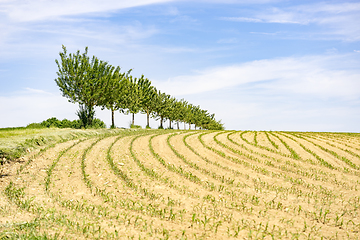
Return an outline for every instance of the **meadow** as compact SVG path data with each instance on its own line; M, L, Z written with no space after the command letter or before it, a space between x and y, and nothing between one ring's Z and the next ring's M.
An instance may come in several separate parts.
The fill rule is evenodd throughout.
M1 165L0 192L0 239L360 239L360 134L346 133L287 132L263 131L141 130L122 130L118 129L88 130L50 129L18 134L19 129L0 132L0 147L20 158Z

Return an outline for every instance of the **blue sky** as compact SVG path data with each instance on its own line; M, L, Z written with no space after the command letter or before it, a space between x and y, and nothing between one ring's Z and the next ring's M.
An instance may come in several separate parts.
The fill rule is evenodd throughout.
M140 77L142 73L159 89L180 99L184 98L191 103L209 111L225 124L226 129L360 132L360 1L219 0L172 0L135 0L129 1L107 0L99 1L85 0L0 0L0 127L24 126L32 122L39 122L50 117L76 119L77 105L70 103L63 97L55 83L57 67L55 63L63 43L69 52L82 51L88 45L90 55L94 55L125 71L131 68L134 77ZM117 126L129 127L130 116L117 113L115 119ZM97 109L97 116L110 125L110 111ZM146 122L144 114L135 117L136 124L145 126ZM150 125L157 128L158 124L154 119Z

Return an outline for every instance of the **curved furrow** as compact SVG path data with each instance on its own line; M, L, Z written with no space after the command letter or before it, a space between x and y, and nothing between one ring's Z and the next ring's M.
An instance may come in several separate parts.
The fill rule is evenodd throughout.
M141 136L134 138L131 144L130 149L133 158L138 167L143 174L151 178L150 180L146 181L146 184L152 185L152 188L157 189L167 195L174 196L180 193L181 195L185 194L184 198L188 197L198 199L201 197L197 194L198 190L198 186L192 183L187 180L175 178L173 174L166 169L153 155L149 147L151 139L154 135L150 136Z
M256 151L248 148L245 148L241 145L233 144L235 143L227 140L229 139L223 136L223 141L225 141L225 144L217 139L222 134L217 132L214 136L208 135L208 138L204 144L209 144L207 146L215 151L219 151L219 155L224 154L230 159L234 161L240 157L244 158L248 160L248 162L242 162L243 165L250 167L254 170L261 174L266 175L270 178L278 176L279 177L284 169L290 170L294 174L295 177L300 174L301 176L306 177L313 175L315 173L307 173L307 169L301 170L300 164L296 164L286 159L276 158ZM212 143L211 139L214 139L213 143ZM253 162L253 164L250 163Z
M309 190L305 191L301 191L301 189L298 191L292 187L292 192L296 194L300 191L302 196L307 194L306 192L312 191L314 188L319 190L320 196L327 196L330 192L330 194L334 195L330 189L334 187L330 184L331 185L324 185L324 182L330 181L333 185L335 183L338 187L342 189L344 187L349 190L356 189L356 185L352 186L354 187L349 186L344 182L339 181L339 180L326 177L319 178L315 175L314 179L314 174L310 175L303 171L294 171L289 168L280 167L281 172L277 175L273 173L271 174L274 179L270 180L270 183L276 181L276 179L283 179L287 182L303 187ZM263 173L264 176L268 173L263 170L262 171L256 168L256 166L250 165L252 169L258 170L259 173ZM305 176L309 180L298 179L299 173L303 179ZM219 152L219 156L225 154L215 149L215 151ZM228 156L225 156L231 160L236 161L236 158L235 160ZM222 144L220 141L216 143ZM249 167L245 163L244 166ZM222 146L227 147L226 144ZM220 134L222 133L217 133Z
M261 213L263 211L260 209L264 209L264 206L265 208L270 201L271 203L269 204L273 204L275 205L277 204L275 200L274 202L274 196L273 196L267 201L261 199L261 197L256 196L256 191L252 191L253 195L248 194L244 194L244 195L240 197L238 196L233 199L235 201L236 201L241 204L244 209L243 210L243 211L247 208L245 203L247 202L251 202L252 204L253 205L249 207L249 212L246 213L251 215L250 216L252 215L252 212L257 212ZM215 198L213 201L217 201Z
M266 135L268 140L273 147L274 149L266 147L262 147L255 144L250 141L243 137L245 136L243 135L247 133L247 131L234 131L228 135L228 140L234 143L235 144L239 145L246 149L255 149L252 147L260 148L264 149L270 152L276 153L282 156L287 156L291 155L291 152L284 145L281 141L272 135L272 132L268 132Z
M238 186L243 185L244 178L237 179L239 174L235 174L229 169L222 168L220 164L215 164L208 160L203 158L195 151L190 147L186 146L185 138L189 136L189 135L194 133L188 134L173 134L168 136L167 139L168 145L177 157L178 157L187 165L192 168L197 170L206 175L214 179L219 181L223 184L226 184L230 186Z
M251 159L257 159L258 162L269 166L269 169L273 168L277 169L281 171L284 169L292 170L293 173L298 174L300 169L305 173L310 170L311 173L319 173L318 171L312 168L309 169L307 162L302 159L295 160L287 156L280 156L275 153L271 152L265 152L260 149L254 149L256 148L250 149L245 147L233 141L229 141L229 134L216 134L214 137L215 142L216 142L224 148L226 148L238 155L247 157ZM301 176L305 177L310 174L301 174ZM323 173L323 175L327 176L327 173ZM319 167L318 170L322 168Z
M5 203L7 201L6 208L2 209L8 211L11 215L3 217L1 221L4 223L10 222L31 223L39 220L38 214L34 210L32 206L41 204L47 200L47 194L45 193L43 180L47 176L46 172L47 166L52 163L52 158L56 158L58 154L73 145L74 141L71 142L67 142L55 145L39 152L35 156L31 156L27 162L18 169L17 173L12 180L5 185L1 185L1 190ZM43 225L43 221L37 225ZM13 212L13 215L10 213Z
M51 184L57 163L63 159L77 144L72 141L63 144L58 144L63 146L70 145L60 151L55 151L58 149L57 146L49 152L45 152L43 159L35 159L30 166L36 164L36 168L37 172L34 172L33 175L28 175L31 171L26 175L22 174L25 185L20 185L11 183L5 191L8 197L13 201L21 208L25 209L37 216L32 224L36 224L44 230L47 229L46 233L51 235L56 234L60 236L72 238L81 234L86 238L96 234L104 236L116 236L104 230L100 233L102 225L97 218L91 218L86 214L78 213L80 214L73 215L73 209L65 207L55 198L50 194ZM48 224L51 224L53 230L49 230ZM67 229L67 231L63 232L63 228Z
M255 212L261 212L263 208L269 201L273 200L274 196L269 196L264 199L262 199L262 197L257 196L256 192L252 191L252 194L248 194L244 192L246 191L234 195L235 192L229 192L225 190L225 192L220 192L227 194L224 196L220 195L222 196L218 199L219 198L213 198L210 200L215 201L223 201L224 198L229 198L225 196L227 195L232 196L232 198L227 200L230 204L229 203L226 207L226 204L225 207L230 208L229 207L240 212L246 213L251 215ZM183 176L184 178L184 174L177 172L177 170L173 168L172 164L170 171L176 172L178 174ZM200 185L202 183L198 182L196 182ZM161 159L158 160L161 161Z
M223 183L225 183L219 179L225 179L225 176L215 176L215 178L209 177L209 173L203 168L200 169L198 166L189 161L187 161L185 157L174 150L173 146L171 146L170 139L172 135L168 134L164 135L157 136L152 139L152 144L154 151L159 158L164 160L166 166L171 165L172 167L170 169L184 177L202 186L211 191L216 191L220 188L224 188Z
M283 182L281 185L275 184L269 184L268 182L262 181L259 177L258 179L254 179L252 178L253 183L250 185L254 185L254 188L257 189L260 187L263 189L267 189L265 190L271 192L279 191L279 190L290 195L292 195L298 198L300 195L304 196L308 195L313 192L316 187L312 186L310 190L309 189L305 190L302 188L295 187L290 185L289 187L286 187ZM243 192L245 192L248 194L252 192L253 191L253 187L240 185L238 183L237 187ZM173 148L181 146L180 142L174 142L173 147ZM198 168L203 169L199 167L196 165L200 162L198 161L197 160L198 163L190 163L188 164L193 165L194 168ZM208 170L204 170L204 172L206 172L210 175L211 175ZM269 199L265 199L264 201L269 201ZM189 156L189 153L185 155ZM176 136L179 138L179 135ZM177 135L173 135L171 136L175 136ZM328 197L329 193L327 193Z
M97 165L102 158L104 164L106 160L104 158L105 154L106 144L103 140L91 148L91 154L86 157L85 175L84 179L89 188L95 189L96 193L103 198L104 202L101 205L108 205L114 209L111 211L116 211L117 216L122 216L125 220L130 215L129 211L133 212L132 216L137 215L134 223L137 228L142 227L142 228L150 226L157 232L165 232L172 235L177 235L181 234L181 230L173 230L177 228L179 222L183 219L185 211L180 210L175 201L168 197L166 204L164 201L158 202L153 198L154 194L145 194L148 193L147 189L139 186L131 186L132 190L135 190L135 196L124 200L121 196L117 196L117 192L109 192L110 189L116 181L116 177L102 166ZM149 197L148 201L142 198L144 195ZM110 186L102 189L102 184ZM107 179L101 179L104 173ZM149 236L154 233L144 232ZM140 190L137 196L136 194L136 190ZM114 167L114 166L110 167L117 172ZM114 142L111 140L105 142ZM134 179L133 183L135 184L136 180ZM108 151L112 151L110 147ZM90 156L96 156L94 158ZM103 156L100 159L99 156Z
M350 167L354 169L359 170L359 166L358 165L353 163L352 161L347 158L343 156L339 156L339 154L330 149L320 145L319 144L304 137L298 134L294 134L294 133L290 135L297 137L298 139L302 139L313 145L314 150L315 149L320 149L324 152L331 155L331 156L335 158L337 162L343 163L347 164L343 167ZM351 155L350 157L352 158ZM316 150L318 151L320 150Z
M228 199L228 201L234 201L234 199L241 197L247 198L248 196L242 192L238 192L237 189L230 189L219 181L217 180L210 180L206 175L201 173L201 171L194 169L189 166L185 166L184 162L172 152L170 147L166 143L167 136L160 136L157 140L161 140L159 141L150 142L150 148L157 159L166 169L196 184L202 188L198 190L203 198L205 197L215 199L221 198ZM153 145L157 144L158 148L154 149ZM159 147L161 150L162 154L157 153L160 152ZM151 138L155 140L155 137ZM219 194L219 197L216 195Z
M347 196L344 198L338 194L334 194L331 190L325 190L321 185L315 186L309 185L309 189L308 194L301 194L299 191L298 196L294 193L293 197L288 195L284 194L285 200L280 201L283 206L288 206L290 207L285 209L293 209L294 212L298 211L298 214L303 216L307 219L309 219L309 214L318 214L318 210L319 212L325 211L324 209L320 209L314 208L308 205L311 201L316 207L316 203L321 199L326 202L330 198L333 202L330 202L326 214L327 215L335 218L348 210L345 208L338 208L331 211L329 210L334 202L335 205L345 202L343 201L351 202L352 200L351 196ZM276 198L282 195L282 189L276 189L274 184L270 184L265 181L261 180L256 183L257 191L265 193L269 190L276 191ZM324 225L326 222L326 226L321 226L324 228L333 228L334 223L329 224L324 220ZM293 204L295 199L302 201L296 208ZM348 215L345 217L349 220L352 219L352 215ZM283 185L287 184L284 181L282 184ZM311 192L311 187L313 188ZM286 176L286 172L284 175ZM341 216L344 217L344 215Z
M132 142L131 152L134 159L141 171L152 178L148 183L152 185L156 191L156 189L166 196L170 196L181 203L180 207L183 209L183 213L181 217L183 221L191 223L190 226L179 225L189 233L193 234L195 231L206 230L206 234L203 236L210 236L215 233L221 237L226 232L226 228L219 224L233 215L230 209L219 209L215 211L214 202L210 200L214 197L210 195L202 196L204 194L198 186L189 180L177 177L161 164L153 155L149 147L152 136L142 136L135 139ZM211 212L212 217L208 218L210 213ZM209 214L205 214L207 210ZM203 220L204 225L201 224Z
M313 151L313 150L310 145L306 143L306 141L288 136L285 136L278 132L277 135L278 138L281 139L280 135L281 136L286 139L290 139L295 142L299 144L299 146L307 152L314 156L317 159L318 163L332 170L341 169L342 167L341 163L340 165L335 161L332 159L327 158L330 156L321 154L320 155L316 152Z
M276 149L276 144L272 143L270 138L266 132L260 131L262 132L257 132L257 146L264 149L268 149L270 151L277 151L278 147Z
M144 172L149 172L150 167L156 169L158 174L160 175L162 179L167 179L167 182L180 183L183 189L187 189L187 192L182 192L172 193L178 198L180 198L181 204L185 211L184 217L184 221L192 222L190 230L198 228L200 223L200 228L209 229L207 228L215 229L216 233L226 233L226 227L219 223L222 223L231 216L238 216L241 212L230 212L235 208L229 204L220 196L214 195L215 192L202 189L201 185L199 186L187 178L179 177L174 176L174 165L161 164L158 159L152 157L151 152L145 148L145 145L149 146L152 137L156 136L156 135L149 137L143 137L136 139L140 141L134 141L134 150L136 157L143 166ZM198 197L192 197L192 194L188 194L188 191L193 188ZM156 177L153 179L156 180L155 184L164 183L164 181ZM211 211L211 217L205 213ZM206 224L213 226L208 228ZM202 220L204 225L201 226ZM184 170L181 174L185 174ZM225 208L221 207L225 204Z
M344 157L356 165L358 134L266 132L141 130L131 131L108 131L104 134L49 146L32 157L4 189L0 199L7 203L0 205L0 239L192 239L345 239L357 239L360 232L360 200L359 189L360 178L349 164L338 158ZM331 155L341 166L334 165L325 155ZM341 164L348 165L348 171Z
M257 141L252 142L247 140L244 136L247 132L241 132L235 131L231 133L226 135L227 136L227 140L231 142L236 145L240 146L245 150L250 151L250 152L255 150L257 151L261 151L268 154L276 154L280 156L287 156L289 155L283 153L278 150L279 146L273 142L270 138L269 134L266 135L266 139L269 144L271 144L272 148L270 147L260 145ZM239 138L238 141L234 140L237 136L238 133L239 137L238 135ZM254 136L260 135L258 134L254 134ZM235 135L234 139L231 136ZM277 148L273 149L275 145Z
M243 178L244 183L246 184L245 180L246 181L250 178L249 176L249 172L244 172L242 168L238 169L238 165L239 166L237 162L230 161L222 156L221 156L215 152L207 148L203 145L199 139L200 134L204 134L202 133L196 133L185 137L184 142L187 147L198 156L202 158L204 161L223 169L227 170L232 172L238 176L242 176Z
M80 200L76 198L79 189L71 189L71 193L65 195L73 197L70 199L65 199L62 197L64 194L56 196L56 199L62 206L79 213L88 214L82 217L88 220L95 218L96 225L103 233L102 235L112 239L117 236L139 237L145 234L150 234L151 237L155 233L143 233L145 228L146 228L151 224L152 229L161 234L155 234L158 236L164 235L160 232L164 231L169 232L163 227L163 223L156 223L152 217L142 216L143 209L140 208L146 205L133 200L127 201L123 201L120 203L109 200L113 200L105 191L93 186L92 175L86 173L86 166L85 162L91 165L91 157L87 158L86 156L95 156L95 160L99 155L103 158L101 152L105 149L107 144L113 141L115 137L100 137L86 147L80 155L80 161L78 161L78 166L74 168L78 173L74 172L70 175L78 176L77 181L71 181L72 184L85 187L81 180L83 179L88 188L88 192L86 193L82 190ZM152 213L156 212L157 207L155 206L151 206ZM95 188L94 195L90 192ZM170 225L167 221L165 225ZM63 163L68 164L69 162ZM66 158L61 160L66 160Z
M275 161L275 165L277 165L280 163L284 163L288 165L291 165L296 168L300 166L308 165L308 162L315 166L315 161L310 158L314 158L312 155L301 149L298 149L297 146L292 143L287 144L287 143L283 141L283 146L287 146L288 151L293 154L284 154L280 152L271 149L258 146L253 146L241 144L231 139L230 137L233 133L225 135L227 139L223 139L222 142L225 142L234 149L238 149L244 152L247 151L248 154L254 154L267 159L272 159L272 161ZM281 141L278 137L272 134L267 134ZM220 134L219 138L220 140L221 136ZM322 166L317 166L320 168ZM294 149L296 148L296 152ZM268 164L274 165L270 163Z
M251 131L245 131L241 132L242 139L247 142L247 143L256 145L257 141L256 143L256 135L255 133L257 132Z
M119 204L115 201L110 201L111 197L103 190L93 183L98 182L102 183L101 179L94 179L94 173L92 167L102 170L107 170L102 166L108 166L104 160L104 151L117 137L110 137L104 136L87 142L84 146L77 148L75 152L69 154L69 157L63 157L58 167L63 171L57 171L62 174L53 177L58 179L60 183L62 179L69 185L63 184L54 198L64 207L78 213L83 214L83 218L92 219L104 233L104 236L109 236L110 240L117 236L141 236L141 228L147 225L152 219L141 216L134 208L128 206L132 204L125 205L129 202L124 201ZM101 158L104 164L101 166L96 165ZM131 199L131 203L137 202ZM60 185L58 182L56 185Z
M326 151L326 149L321 146L317 146L303 138L296 135L291 134L291 136L287 135L281 134L284 138L290 139L299 143L300 146L307 151L315 156L321 164L331 169L335 169L339 171L347 174L351 174L357 176L359 176L360 174L357 170L349 168L349 164L352 164L347 161L347 159L342 159L338 156L337 156L330 151ZM353 166L354 169L357 166Z
M229 201L236 201L242 199L246 199L250 197L247 191L243 191L242 187L244 184L240 181L235 182L235 178L229 178L229 174L232 175L232 173L227 172L220 168L217 172L208 169L200 166L199 162L198 160L198 164L190 160L186 157L175 150L175 146L182 146L182 135L172 134L174 135L168 135L166 140L168 144L168 150L163 150L163 156L173 159L177 157L178 159L184 167L182 168L188 167L187 171L191 171L193 173L201 174L206 180L202 181L202 185L206 187L204 188L212 191L211 192L215 191L219 193L224 199L229 198L228 202ZM171 144L172 137L177 137L178 142L174 142ZM194 158L198 157L196 154ZM210 163L205 162L206 165ZM187 150L184 145L185 149ZM163 147L166 148L166 146Z
M328 136L322 136L318 134L314 134L310 135L311 134L307 134L303 136L305 136L316 139L326 144L342 150L358 158L360 158L360 148L359 148L350 141L346 141L341 139L342 138L331 138Z
M329 169L321 167L321 165L314 165L314 162L310 161L303 161L302 165L296 164L287 160L284 167L278 164L282 162L277 159L272 159L278 162L274 164L268 164L272 167L279 168L280 170L284 170L300 176L297 177L312 179L310 180L316 181L312 183L316 185L318 181L325 182L329 182L334 185L338 186L340 188L344 188L348 190L356 190L358 183L355 181L351 181L344 179L340 173L336 171L334 173L332 165L329 167L327 162L314 153L308 149L301 145L303 147L307 150L315 155L320 163L328 167ZM243 152L232 148L227 145L222 146L228 148L237 153L244 156ZM257 155L266 159L270 157L269 156L252 151L253 154ZM258 156L253 156L246 153L246 156L251 159ZM242 144L237 146L242 147ZM305 165L309 162L308 166ZM290 179L292 182L294 180ZM291 140L295 141L294 139ZM229 143L230 146L232 145Z
M360 137L358 133L326 133L326 137L329 138L337 140L341 140L340 141L351 145L356 148L360 148Z
M234 170L233 166L227 166L226 164L220 163L217 159L213 159L213 157L217 158L219 156L218 155L204 147L200 142L193 140L198 140L198 133L192 133L194 134L189 134L184 136L182 140L183 143L185 147L189 150L186 155L192 155L191 159L194 159L199 158L199 160L193 160L193 162L196 162L203 165L210 167L214 171L219 171L219 170L223 171L227 175L231 173L233 175L229 175L235 177L241 178L241 183L246 186L245 182L249 180L249 175L243 173L237 170ZM186 141L190 141L186 139L192 139L190 138L194 138L190 144ZM205 156L206 154L206 150L208 154L209 152L209 156ZM181 144L180 144L176 146L181 146ZM227 162L231 164L233 163L231 162ZM202 152L202 154L199 153ZM204 163L201 162L203 161Z
M318 147L334 156L340 160L345 162L346 163L351 167L358 170L360 169L360 152L356 153L354 150L352 151L348 149L347 150L345 146L339 144L335 145L323 140L324 139L318 139L314 137L306 135L299 133L295 134L297 135L291 134L291 135L300 137L304 139Z

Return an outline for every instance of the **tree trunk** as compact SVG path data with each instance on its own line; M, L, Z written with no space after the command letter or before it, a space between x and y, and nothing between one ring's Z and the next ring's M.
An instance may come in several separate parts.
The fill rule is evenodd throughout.
M177 128L179 131L179 121L177 121Z
M134 113L132 113L132 125L134 125Z
M184 130L186 130L186 123L184 121Z
M147 126L145 127L150 128L149 123L149 111L147 108L146 112L147 110Z
M160 128L163 129L163 117L161 117L160 120Z
M114 111L112 108L111 112L112 110L112 126L110 127L115 128L114 119Z
M87 110L88 111L84 110L87 112L87 119L88 117L87 124L88 126L85 126L85 128L89 126L93 126L92 125L92 119L93 121L92 109L94 108L89 106Z
M169 118L169 129L171 129L171 120Z
M191 123L189 123L189 130L191 130Z

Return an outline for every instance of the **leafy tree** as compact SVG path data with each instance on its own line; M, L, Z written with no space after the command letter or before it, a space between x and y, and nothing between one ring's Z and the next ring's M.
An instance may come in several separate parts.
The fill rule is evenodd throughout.
M194 122L194 105L190 104L187 104L187 109L185 110L186 112L185 119L184 119L189 125L189 131L191 128L191 124L195 123Z
M170 110L170 95L164 94L166 93L161 93L161 91L159 89L157 96L156 94L156 98L155 102L156 106L154 112L154 116L159 119L160 119L160 124L159 128L163 129L163 121L167 118L169 110Z
M54 117L47 119L40 123L43 127L48 127L46 128L55 127L59 127L60 125L60 121L55 117Z
M143 75L142 76L137 82L139 91L141 96L140 103L141 112L147 114L147 123L146 127L150 129L149 121L150 113L151 115L154 111L156 107L155 100L156 102L157 92L156 88L151 85L151 81L146 78L145 79Z
M116 68L110 65L106 62L100 60L94 56L90 59L88 55L88 49L86 46L84 54L80 54L80 50L73 54L68 54L65 45L62 46L63 52L59 52L60 58L60 62L56 59L55 61L58 67L58 71L57 73L58 77L55 81L61 91L63 96L68 98L69 102L78 103L86 107L88 115L86 123L91 126L93 117L90 113L93 111L95 106L100 106L103 101L106 85L110 82L107 80L113 76L114 72L119 71L119 68Z
M127 103L128 112L132 114L132 121L131 125L134 126L135 124L134 120L135 114L139 112L141 109L141 101L142 97L141 94L141 90L139 87L138 83L138 79L136 78L133 79L132 76L129 76L128 81L129 79L129 92L127 101L126 105Z
M169 121L169 128L172 129L172 122L176 120L178 112L177 106L176 102L177 102L176 98L172 97L170 97L168 101L169 101L169 108L167 112L166 116Z
M104 91L104 95L102 99L102 104L101 102L102 109L106 108L111 111L111 117L112 123L111 128L115 128L114 112L117 111L124 113L125 111L128 100L127 99L129 95L130 88L130 84L128 80L128 77L131 71L131 69L126 73L121 73L118 71L114 71L111 76L108 80L108 82Z
M91 108L85 105L80 105L79 108L80 108L76 113L79 118L79 119L81 122L81 126L85 128L92 126L92 120L93 120L95 115L95 111L94 108ZM91 122L90 120L91 118Z

